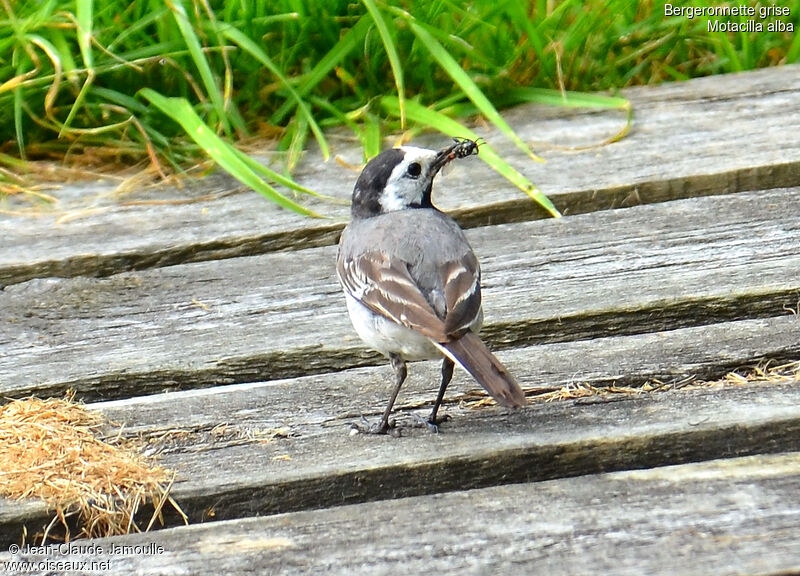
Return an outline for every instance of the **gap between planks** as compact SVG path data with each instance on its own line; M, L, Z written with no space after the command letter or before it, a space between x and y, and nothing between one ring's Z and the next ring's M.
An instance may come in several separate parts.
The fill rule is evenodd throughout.
M630 135L617 143L569 151L568 147L600 143L623 126L624 114L616 111L575 111L528 105L505 111L506 117L525 141L550 143L536 148L549 162L535 165L495 131L479 129L480 135L549 195L565 215L705 195L796 185L800 179L800 146L784 135L800 130L800 66L785 66L738 74L622 91L632 102L637 117ZM308 154L297 176L301 183L345 201L342 205L312 205L334 217L335 222L310 220L276 208L254 193L230 194L239 185L224 176L189 184L187 190L141 191L117 198L111 185L91 182L55 192L62 200L51 213L39 211L34 218L7 218L0 220L0 229L6 250L0 255L0 287L39 277L103 276L123 271L333 244L348 214L347 204L357 173L321 161L317 152ZM437 203L468 227L542 218L542 211L514 187L474 158L436 186ZM442 138L424 136L414 143L434 147L442 145ZM356 163L361 151L352 146L341 153ZM147 203L174 197L181 201L173 205ZM776 161L774 142L781 142L780 160ZM184 202L211 196L212 201Z
M800 543L796 537L800 508L796 496L800 488L800 454L792 452L672 466L650 470L608 473L536 483L510 485L262 517L175 528L152 534L137 534L92 541L104 554L79 553L48 556L0 552L0 561L21 560L110 561L106 574L147 574L151 576L185 573L204 575L241 572L242 568L266 574L328 574L333 575L418 573L457 574L518 573L578 576L602 573L609 576L728 574L760 576L796 574L800 569ZM159 550L155 553L137 553L136 546ZM110 553L113 546L131 546L127 551Z
M10 398L35 394L54 397L73 387L81 399L112 399L171 390L297 376L383 362L377 354L366 349L352 331L334 275L335 248L325 247L290 254L282 253L126 273L103 279L39 279L0 291L0 394ZM468 235L482 261L486 317L485 338L494 349L534 344L659 331L746 318L766 318L797 313L800 290L800 206L796 201L798 189L780 189L718 197L698 198L563 219L521 223L470 230ZM787 337L796 339L796 331L787 326Z
M514 482L538 480L610 470L645 467L737 455L800 449L800 416L797 411L800 391L796 382L622 397L614 403L601 398L533 405L513 413L480 405L472 381L460 374L454 381L445 409L453 418L438 436L412 428L406 438L349 437L348 426L363 414L375 418L385 403L392 374L384 366L296 379L173 393L94 405L125 428L126 434L144 438L152 452L161 454L162 464L179 472L173 494L193 522L237 517ZM507 351L500 356L527 389L587 382L601 385L620 380L683 379L753 362L780 349L781 333L796 319L785 317L768 320L753 320L654 334L608 338L590 342L569 342ZM410 413L427 411L435 394L437 365L433 362L412 364L409 383L401 393L397 416L403 426L413 422ZM23 507L0 500L0 535L9 542L18 538L23 524L31 534L50 520L43 506Z

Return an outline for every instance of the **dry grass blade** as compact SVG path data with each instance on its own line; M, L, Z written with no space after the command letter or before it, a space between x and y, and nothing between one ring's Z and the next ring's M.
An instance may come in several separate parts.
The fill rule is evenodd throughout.
M525 391L532 402L548 402L564 400L572 400L589 397L608 397L624 395L635 395L652 392L661 392L678 389L694 389L755 384L777 384L793 382L800 382L800 361L787 362L776 365L769 361L765 361L757 365L730 372L716 380L702 380L690 375L666 382L654 379L646 381L640 385L628 386L607 385L597 386L584 382L579 382L549 390L534 389Z
M80 534L88 538L141 531L133 519L142 506L149 505L155 510L154 517L159 515L167 500L182 514L169 496L169 489L175 477L172 473L147 461L130 442L116 436L109 440L102 439L110 424L99 415L70 400L29 398L15 401L0 407L0 459L4 464L0 477L0 494L13 499L40 498L56 511L53 520L42 537L43 542L55 526L63 526L65 539L71 538L67 518L77 516Z
M711 380L702 380L693 375L685 375L666 382L656 379L650 379L639 384L627 385L608 384L598 385L580 381L561 386L540 386L524 388L528 401L534 403L548 403L557 401L576 400L595 398L601 400L673 390L696 389L759 384L781 384L795 382L800 384L800 361L785 362L777 364L769 359L758 364L729 372L719 379ZM469 408L476 408L495 404L494 400L486 396L482 390L476 389L466 393L460 400L463 405Z

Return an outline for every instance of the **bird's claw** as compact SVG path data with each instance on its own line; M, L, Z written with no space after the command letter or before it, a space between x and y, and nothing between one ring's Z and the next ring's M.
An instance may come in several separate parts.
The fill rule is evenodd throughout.
M361 434L371 434L390 435L394 437L398 437L402 436L402 429L396 426L396 421L392 419L385 423L379 422L370 423L362 414L361 419L361 423L352 423L350 427L350 435Z
M434 419L428 418L424 418L415 413L413 416L419 426L424 426L428 428L431 432L436 434L440 433L439 425L442 423L451 419L449 415L445 415Z

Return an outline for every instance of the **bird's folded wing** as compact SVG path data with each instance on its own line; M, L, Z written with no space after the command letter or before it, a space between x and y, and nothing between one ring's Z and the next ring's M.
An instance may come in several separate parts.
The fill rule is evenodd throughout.
M337 272L342 283L349 293L374 312L389 318L438 342L445 342L458 337L469 328L480 312L481 305L480 284L480 273L477 260L471 252L463 258L446 263L440 269L440 279L443 289L445 304L445 319L439 317L411 275L405 262L391 259L385 252L371 251L352 259L340 260L337 264Z
M393 260L384 252L374 251L362 254L352 259L340 259L337 263L337 273L344 288L354 297L371 310L438 342L445 342L449 339L445 330L445 321L438 317L431 305L427 300L410 274L406 263L399 260Z
M480 276L479 264L474 254L470 252L460 259L451 261L440 267L440 278L443 286L446 306L445 331L448 335L457 337L470 327L480 313L481 307Z

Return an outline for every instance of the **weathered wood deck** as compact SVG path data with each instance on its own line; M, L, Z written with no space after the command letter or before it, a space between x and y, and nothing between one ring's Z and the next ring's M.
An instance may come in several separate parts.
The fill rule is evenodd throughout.
M439 205L457 212L483 265L487 340L531 396L580 384L671 389L637 394L608 394L531 405L513 413L487 404L474 382L458 372L443 408L452 417L439 436L411 427L403 438L350 436L350 423L382 412L392 371L351 329L334 275L334 242L346 216L346 206L319 205L334 221L309 221L276 209L220 177L187 190L157 193L198 202L155 205L144 203L153 193L113 197L110 184L98 183L90 206L75 190L64 190L62 209L30 219L0 219L0 396L60 395L69 388L138 436L178 475L172 492L192 523L147 534L101 540L102 545L160 543L162 554L108 554L110 573L288 573L379 573L432 570L445 573L660 574L788 574L800 568L800 389L796 380L736 386L685 386L742 367L800 361L800 140L800 66L626 91L636 110L634 129L621 143L575 151L542 146L547 164L530 166L490 130L482 134L549 194L568 217L548 221L521 195L475 159L466 161L438 183ZM596 143L619 129L623 120L615 112L571 112L526 106L507 114L523 138L568 146ZM414 363L397 405L399 421L410 424L430 407L438 384L436 363ZM1 549L46 525L51 517L43 504L0 501ZM333 164L321 165L310 155L300 179L318 189L345 199L357 175ZM0 562L26 557L0 552ZM357 161L355 149L343 148L348 160Z

